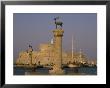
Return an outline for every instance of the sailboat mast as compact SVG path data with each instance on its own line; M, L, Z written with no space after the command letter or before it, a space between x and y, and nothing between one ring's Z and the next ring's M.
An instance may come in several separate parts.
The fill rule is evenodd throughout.
M73 34L72 36L72 60L73 58Z

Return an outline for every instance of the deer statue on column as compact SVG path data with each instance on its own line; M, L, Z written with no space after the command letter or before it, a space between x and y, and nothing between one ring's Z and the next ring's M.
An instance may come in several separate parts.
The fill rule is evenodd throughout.
M59 25L62 29L63 24L64 23L60 21L56 21L60 18L59 17L56 17L55 19L54 17L56 28L57 29Z

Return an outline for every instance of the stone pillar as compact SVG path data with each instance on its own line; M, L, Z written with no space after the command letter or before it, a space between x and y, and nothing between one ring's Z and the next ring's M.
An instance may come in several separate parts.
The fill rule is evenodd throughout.
M55 56L55 60L54 64L56 65L53 66L53 70L48 71L52 74L63 74L64 72L61 67L62 67L62 39L64 31L63 29L55 29L54 31L53 29L54 39L54 46Z
M53 30L53 32L55 41L54 45L55 49L55 55L56 53L55 57L56 55L56 61L55 59L56 62L55 63L58 68L61 68L62 60L62 38L64 31L65 30L60 29L57 29Z

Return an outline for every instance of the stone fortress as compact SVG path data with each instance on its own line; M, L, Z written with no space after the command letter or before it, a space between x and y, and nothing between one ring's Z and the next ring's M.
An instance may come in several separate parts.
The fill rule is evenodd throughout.
M40 44L39 51L32 51L32 64L41 65L50 65L55 64L53 63L55 59L56 61L55 51L54 44L50 43L46 44ZM85 58L84 54L82 52L78 52L74 52L73 57L72 59L72 53L70 52L63 52L62 50L62 64L66 64L76 62L82 61L79 59L82 59L84 61L86 61ZM23 64L26 65L24 64L28 65L31 64L31 59L29 55L29 52L27 51L21 51L19 54L19 56L16 61L16 64ZM80 53L81 53L82 58L81 58L80 57Z
M55 19L54 17L56 27L53 31L53 38L50 43L46 44L40 44L39 49L39 51L33 51L33 49L31 45L29 45L29 47L27 51L23 51L19 53L19 57L17 58L16 63L18 65L22 64L23 65L29 65L44 66L44 67L47 66L52 66L54 70L50 70L50 73L54 73L56 72L63 73L63 70L61 69L63 65L70 65L68 64L77 65L77 67L79 63L83 63L83 64L87 62L87 58L86 57L82 52L80 49L80 52L73 52L73 50L72 48L72 52L66 52L62 51L62 40L64 31L62 27L63 23L61 23L63 22L56 20L60 18L56 17Z

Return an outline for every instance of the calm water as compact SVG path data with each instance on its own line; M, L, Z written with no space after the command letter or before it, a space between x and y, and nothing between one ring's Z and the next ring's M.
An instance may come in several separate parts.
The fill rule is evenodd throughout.
M64 76L65 75L97 75L97 67L76 67L74 68L64 68L65 72ZM27 72L31 72L31 69L27 68L18 67L14 67L14 75L24 75L26 71ZM49 75L49 71L48 73L49 69L47 68L39 68L35 69L37 75Z

